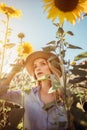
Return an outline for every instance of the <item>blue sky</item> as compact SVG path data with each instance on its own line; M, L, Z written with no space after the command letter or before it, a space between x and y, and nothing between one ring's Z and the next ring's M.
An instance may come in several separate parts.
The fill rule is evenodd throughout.
M50 19L47 19L47 15L46 11L44 14L43 4L42 0L0 0L0 1L12 6L13 6L17 9L18 9L22 10L23 14L23 16L19 19L14 19L14 18L10 20L10 26L11 26L13 30L11 40L12 43L14 43L18 44L19 40L17 36L18 33L23 32L25 35L24 41L31 43L34 48L34 50L39 50L47 44L45 43L47 43L53 40L57 40L56 37L56 33L57 29L52 23ZM66 55L67 59L69 59L73 60L74 56L82 52L87 51L87 16L86 18L82 20L76 24L74 25L69 24L71 23L66 22L64 23L64 27L65 31L71 30L74 34L74 36L69 36L67 37L67 41L74 45L79 46L83 48L83 50L69 50Z

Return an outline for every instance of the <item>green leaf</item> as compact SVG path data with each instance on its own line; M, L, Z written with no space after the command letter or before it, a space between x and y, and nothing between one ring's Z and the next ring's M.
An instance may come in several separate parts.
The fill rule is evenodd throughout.
M57 43L57 47L61 42L61 40L58 40Z
M72 69L69 70L75 75L86 76L87 74L87 72L84 70Z
M48 93L52 93L59 89L60 88L61 88L60 82L59 82L56 80L51 76L50 78L52 82L52 86L49 90Z
M54 26L59 27L59 23L53 23Z
M51 44L55 45L54 44L57 42L54 40L48 43L47 44L47 45Z
M74 60L76 61L80 60L84 58L87 58L87 52L84 52L80 54L75 57Z
M13 43L7 43L9 44L5 44L4 47L8 49L9 49L15 46L15 44Z
M74 83L72 84L76 83L79 83L83 81L87 80L87 78L85 77L77 77L73 79L71 79L70 78L69 83Z
M74 68L78 68L87 69L87 64L84 64L80 65L74 65Z
M56 47L54 46L49 46L41 48L44 50L42 51L48 52L55 51Z
M45 75L37 79L39 81L43 81L49 78L49 77L48 73L47 75Z
M59 85L56 85L54 86L49 89L48 93L52 93L56 91L56 89L57 91L59 87L57 86Z
M83 49L81 47L70 44L68 44L67 48L74 49Z
M61 34L65 33L64 32L63 28L61 27L58 28L58 33Z
M82 16L86 17L87 15L87 13L86 13Z
M72 31L67 31L67 35L68 34L72 36L74 35Z
M51 77L47 74L48 75L45 75L41 77L36 80L33 80L32 83L34 83L38 81L43 81L50 78Z
M60 52L63 57L65 57L66 50L63 50Z

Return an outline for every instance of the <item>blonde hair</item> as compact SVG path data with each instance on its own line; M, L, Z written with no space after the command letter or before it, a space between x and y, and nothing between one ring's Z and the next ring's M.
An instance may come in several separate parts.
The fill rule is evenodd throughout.
M61 76L62 76L62 72L60 64L59 58L57 58L56 56L52 58L47 60L49 67L51 71L55 76L58 81Z

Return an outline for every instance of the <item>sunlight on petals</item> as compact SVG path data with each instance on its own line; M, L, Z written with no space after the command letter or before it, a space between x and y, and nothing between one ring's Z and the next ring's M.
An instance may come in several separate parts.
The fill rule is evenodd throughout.
M0 12L4 13L6 15L10 18L10 17L14 17L18 18L22 16L22 14L21 10L16 9L12 6L7 6L6 4L2 3L0 5Z
M58 18L60 25L64 23L65 20L71 23L71 24L75 24L77 20L77 19L81 19L82 12L83 13L87 13L87 0L71 0L73 1L68 0L64 1L66 0L43 0L44 4L44 11L47 11L48 15L47 18L52 20L52 22Z
M17 50L18 56L24 59L26 59L28 55L32 52L33 52L33 48L30 43L26 42L23 43L18 45Z

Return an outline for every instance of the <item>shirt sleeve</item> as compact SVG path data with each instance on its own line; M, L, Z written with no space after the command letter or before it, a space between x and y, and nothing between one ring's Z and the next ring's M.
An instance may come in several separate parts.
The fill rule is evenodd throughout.
M22 102L23 97L22 99L22 91L20 90L12 90L6 89L10 87L6 86L2 86L5 88L0 87L0 99L7 101L8 101L19 104L20 105L24 104Z

